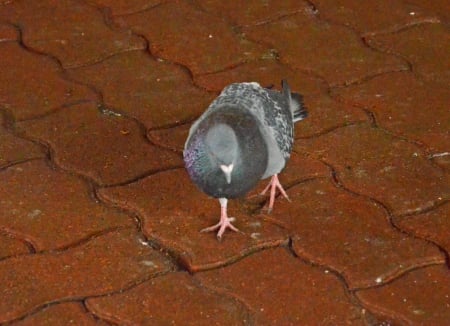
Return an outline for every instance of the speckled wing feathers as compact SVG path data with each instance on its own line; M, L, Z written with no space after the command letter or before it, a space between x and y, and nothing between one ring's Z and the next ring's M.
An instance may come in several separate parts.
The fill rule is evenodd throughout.
M288 102L282 93L275 91L263 88L257 83L246 83L232 84L226 87L215 101L211 104L210 108L218 107L226 104L231 105L236 105L252 112L261 122L263 126L274 139L282 155L285 160L289 158L293 141L293 119Z

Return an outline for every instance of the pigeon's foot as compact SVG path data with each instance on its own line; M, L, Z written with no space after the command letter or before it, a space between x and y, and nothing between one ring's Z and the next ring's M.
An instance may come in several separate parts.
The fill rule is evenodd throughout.
M228 217L227 214L227 199L223 198L220 198L221 208L221 214L220 221L216 224L210 227L205 228L200 231L201 232L209 232L214 231L218 229L217 236L218 240L220 241L224 233L227 228L231 229L233 231L243 233L238 229L230 223L235 221L235 217Z
M272 176L271 180L267 186L261 193L261 195L264 195L270 188L270 194L269 205L267 209L269 213L272 211L275 199L276 191L277 187L282 194L289 202L290 200L286 192L279 181L277 174L276 174Z

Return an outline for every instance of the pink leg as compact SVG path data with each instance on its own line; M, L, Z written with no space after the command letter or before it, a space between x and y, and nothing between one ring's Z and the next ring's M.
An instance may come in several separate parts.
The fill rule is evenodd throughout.
M221 198L219 199L221 206L221 215L219 223L216 224L210 227L205 228L200 231L201 232L210 232L219 229L217 236L218 240L221 240L222 236L227 228L229 228L234 231L237 232L242 232L231 224L235 219L232 217L228 217L227 214L227 199L225 198Z
M289 201L291 201L290 200L287 194L279 181L277 174L276 174L274 175L273 175L270 182L265 189L261 193L261 195L264 195L269 189L270 187L270 196L269 203L268 212L271 212L273 208L274 202L275 201L276 189L278 188L283 196Z

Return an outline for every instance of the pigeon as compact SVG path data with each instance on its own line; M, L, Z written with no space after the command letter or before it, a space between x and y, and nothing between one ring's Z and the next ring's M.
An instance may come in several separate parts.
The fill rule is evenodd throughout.
M290 156L293 144L294 123L308 117L300 94L292 93L286 80L282 80L282 92L262 87L256 82L233 83L224 88L220 95L214 100L207 109L191 126L184 148L183 155L186 169L192 181L201 190L208 195L219 199L221 210L220 221L215 225L205 228L201 232L217 231L217 237L220 241L227 227L233 231L240 232L232 223L235 219L227 214L227 200L245 196L262 179L271 177L271 181L261 194L265 194L270 188L269 212L272 210L277 188L286 199L289 199L277 176L285 166Z

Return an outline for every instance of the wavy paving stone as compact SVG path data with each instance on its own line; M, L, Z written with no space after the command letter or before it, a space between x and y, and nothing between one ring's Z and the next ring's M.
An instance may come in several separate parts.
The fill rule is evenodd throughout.
M183 272L167 274L150 280L124 292L108 296L94 298L87 300L87 307L96 315L119 324L138 325L247 325L249 321L248 313L237 300L218 294L198 285L189 274Z
M5 234L0 234L0 260L7 258L7 257L16 255L25 254L29 253L29 249L25 244L24 242Z
M280 202L272 214L272 218L277 220L289 230L293 237L293 248L298 255L320 265L329 266L338 272L346 279L348 286L352 289L377 285L381 282L388 281L409 269L426 264L445 261L445 257L439 252L438 248L424 241L414 239L395 230L388 221L385 211L375 204L359 196L355 196L344 190L336 187L327 179L318 179L302 183L287 190L292 203Z
M335 90L336 95L345 101L368 109L375 114L378 123L383 127L395 133L425 144L434 151L448 151L450 147L450 113L448 107L450 96L447 88L415 78L413 74L405 72L380 75L364 83Z
M45 157L45 153L40 145L33 143L29 141L15 136L7 131L3 126L4 120L0 113L0 169L9 165L26 160Z
M95 94L86 87L67 80L63 78L61 68L56 61L45 55L38 55L26 50L15 42L0 42L0 69L2 73L0 75L0 106L7 110L14 115L15 119L21 120L43 115L53 111L59 107L82 101L88 99L95 99Z
M430 163L418 147L408 142L392 136L382 130L363 124L340 128L322 136L294 143L296 150L310 153L312 157L321 159L329 163L336 169L338 179L348 188L356 192L378 200L388 207L394 215L402 215L420 211L433 206L443 200L450 198L449 175Z
M267 50L262 47L244 39L233 31L232 27L219 18L199 10L183 1L172 1L143 12L121 18L124 24L131 28L134 32L144 36L149 40L151 52L161 58L184 65L195 75L210 72L222 70L261 56Z
M138 119L148 128L153 128L178 123L201 114L213 99L214 95L201 90L193 85L190 76L178 66L169 63L159 62L152 58L146 51L133 51L116 55L97 64L86 67L70 70L69 75L73 78L93 86L102 93L103 99L106 105L118 109L123 112Z
M443 22L447 21L447 23L450 19L450 3L446 0L422 1L424 0L408 0L408 3L416 5L419 7L423 8L428 11L429 11L440 17Z
M62 252L50 252L42 254L11 258L0 262L0 293L2 293L2 305L0 305L0 322L6 322L23 316L49 303L113 293L129 287L134 284L168 270L169 265L166 259L157 251L143 245L139 235L132 229L128 229L109 233L93 239L81 245Z
M111 11L113 15L124 15L134 13L141 11L147 10L160 4L164 2L160 0L103 0L88 0L87 2L98 7L106 8Z
M13 325L18 326L50 325L69 325L73 324L90 326L88 325L109 325L99 320L95 320L91 314L90 316L82 304L69 302L70 303L64 303L54 304L43 309L29 316L24 319L14 323Z
M341 324L364 325L361 311L350 302L342 284L336 276L321 269L312 266L290 255L285 248L275 248L256 253L242 260L227 267L199 273L195 275L204 285L228 295L233 295L246 303L252 312L252 317L257 325L326 325Z
M2 42L15 41L19 39L19 34L17 29L11 25L7 24L4 24L0 23L0 42Z
M144 39L133 34L128 30L113 29L106 24L102 12L94 7L79 1L71 0L65 0L59 1L56 7L53 0L34 1L18 0L0 8L0 19L21 27L23 43L39 52L51 54L60 60L64 68L86 65L100 61L116 53L136 49L144 49L146 45Z
M424 238L438 244L450 255L450 203L447 203L428 212L421 214L396 218L395 223L404 230L413 234L418 237Z
M276 1L261 1L255 0L243 2L226 2L218 0L207 1L197 1L203 10L220 17L224 17L235 24L243 26L263 24L281 17L299 12L303 12L307 11L311 8L307 2L291 0L282 2Z
M236 82L257 81L263 86L269 86L274 85L275 89L279 89L280 82L283 78L288 80L292 90L301 93L304 97L305 106L308 108L309 115L307 119L296 125L295 133L296 137L309 137L335 128L344 125L367 120L366 114L361 110L349 105L342 105L331 98L328 94L327 87L324 82L320 80L302 72L293 70L288 67L273 60L261 60L263 61L250 62L225 71L196 77L195 80L197 84L211 91L220 92L226 85Z
M318 10L320 18L337 23L349 26L361 32L368 33L372 33L398 30L406 26L428 21L438 21L438 17L430 11L409 2L393 1L386 0L369 2L368 3L355 0L340 0L336 1L326 0L314 0L314 5Z
M113 113L103 114L98 109L94 103L87 103L60 110L42 119L23 122L18 124L29 136L39 139L48 143L54 152L54 158L56 163L68 170L75 171L91 178L101 185L114 184L128 182L148 173L183 165L180 155L173 152L158 148L149 144L146 140L141 129L135 121Z
M447 24L422 24L409 28L405 29L397 33L378 35L368 38L368 43L372 46L386 52L397 53L406 58L412 65L412 69L427 81L438 83L447 89L450 82L450 75L448 54L449 52L450 35Z
M115 228L133 226L132 218L93 201L84 182L78 178L62 172L51 169L41 160L35 160L10 167L0 172L1 183L0 188L0 227L9 230L15 234L31 242L37 251L65 247L97 233Z
M264 25L243 28L243 32L251 40L263 42L276 49L282 62L299 69L311 71L321 76L332 86L347 84L375 75L385 72L392 71L406 70L407 66L402 60L394 56L373 51L364 45L358 37L351 29L319 20L310 12L293 15Z
M414 325L446 325L450 319L450 274L446 265L439 265L420 269L413 271L394 281L386 285L376 288L357 292L357 295L364 305L373 311L377 311L393 319L395 324Z
M217 199L208 197L194 186L183 168L154 174L135 183L124 186L100 189L99 196L104 200L138 213L143 221L142 226L145 233L149 238L157 240L163 246L174 252L182 264L191 271L196 271L219 266L229 263L247 254L263 247L274 246L288 242L287 234L283 229L271 223L262 216L257 216L249 213L255 207L242 201L234 200L229 203L229 213L237 218L235 225L244 233L227 232L220 243L214 233L199 233L200 230L217 222L220 215L220 207Z
M431 157L432 161L442 168L448 170L446 171L450 172L450 152L443 152L439 153L435 153L431 154Z

